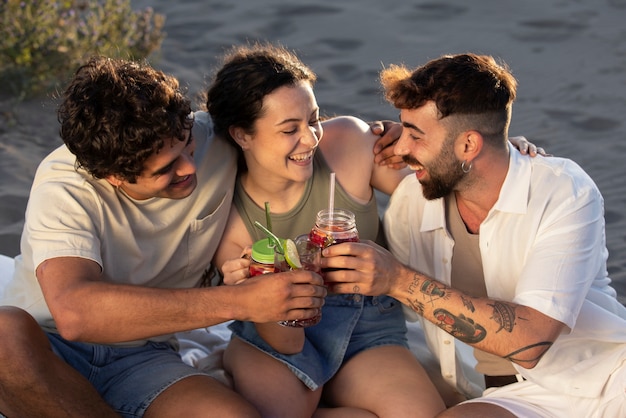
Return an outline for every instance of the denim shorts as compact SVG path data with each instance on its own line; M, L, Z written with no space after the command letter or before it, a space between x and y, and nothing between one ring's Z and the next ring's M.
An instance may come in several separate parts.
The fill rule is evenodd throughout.
M314 390L323 385L335 375L343 363L364 350L382 345L396 345L408 348L406 323L401 304L396 299L386 296L370 297L357 294L334 294L326 297L322 312L322 319L318 324L305 329L305 342L303 350L298 354L288 355L277 352L259 336L253 323L249 322L234 321L229 326L233 334L283 363L310 389Z
M167 388L186 377L204 374L196 369L184 363L173 345L167 342L148 342L145 346L131 347L92 344L67 341L57 334L47 332L54 353L89 380L107 403L118 413L127 418L142 417L152 401Z

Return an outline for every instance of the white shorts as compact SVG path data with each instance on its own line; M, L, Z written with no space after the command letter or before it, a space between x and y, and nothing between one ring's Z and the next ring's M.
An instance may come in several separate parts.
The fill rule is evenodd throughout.
M543 388L537 384L527 381L512 384L498 388L491 388L484 391L483 396L462 403L471 403L480 402L494 404L506 409L520 418L622 418L626 417L626 361L610 377L600 398L589 398L561 395Z

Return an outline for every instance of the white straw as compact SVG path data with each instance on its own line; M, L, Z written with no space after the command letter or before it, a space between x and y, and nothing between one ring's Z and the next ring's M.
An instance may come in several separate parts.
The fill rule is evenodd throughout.
M331 172L330 175L329 199L329 207L328 205L329 213L329 218L332 224L333 212L334 208L335 186L335 172Z

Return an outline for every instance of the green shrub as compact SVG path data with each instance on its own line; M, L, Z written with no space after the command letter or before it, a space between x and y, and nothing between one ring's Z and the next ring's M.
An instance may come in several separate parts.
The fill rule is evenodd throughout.
M21 99L50 91L60 82L65 82L77 67L94 54L131 59L143 59L159 48L164 37L163 28L165 17L148 8L141 11L133 11L128 0L56 0L0 0L0 92L6 92Z

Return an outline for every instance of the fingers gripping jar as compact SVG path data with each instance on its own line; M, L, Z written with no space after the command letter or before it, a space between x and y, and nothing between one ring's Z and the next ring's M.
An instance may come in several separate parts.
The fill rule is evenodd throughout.
M250 277L266 274L288 271L291 270L283 255L277 252L274 246L267 237L255 242L252 247L251 260L249 271ZM301 328L316 325L321 319L321 313L311 318L280 321L277 323L283 326ZM319 270L319 259L316 265Z

